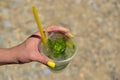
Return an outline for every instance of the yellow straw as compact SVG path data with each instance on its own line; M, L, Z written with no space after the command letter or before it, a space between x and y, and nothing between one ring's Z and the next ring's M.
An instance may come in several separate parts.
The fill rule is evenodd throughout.
M33 6L32 9L36 22L38 26L39 31L41 35L42 43L43 41L44 47L46 45L47 41L43 32L41 22L40 24L40 20L38 16L37 11L35 6Z

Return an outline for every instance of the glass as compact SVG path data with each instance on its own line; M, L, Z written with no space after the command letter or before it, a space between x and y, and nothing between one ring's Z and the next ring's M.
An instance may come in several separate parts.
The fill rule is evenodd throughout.
M40 44L39 45L39 50L42 51L43 54L48 57L54 61L56 65L55 68L50 68L50 70L55 71L59 71L65 68L66 66L67 68L67 66L72 58L73 58L76 52L76 46L73 40L74 39L69 38L63 34L61 33L56 32L52 32L48 37L48 41L46 46L45 47L42 43Z

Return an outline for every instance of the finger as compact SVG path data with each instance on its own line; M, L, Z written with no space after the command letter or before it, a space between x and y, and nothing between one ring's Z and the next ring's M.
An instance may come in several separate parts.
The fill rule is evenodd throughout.
M49 32L58 32L65 33L69 31L69 30L63 27L59 26L56 26L54 25L47 28L48 33Z
M44 31L53 32L58 32L65 33L69 31L69 30L63 27L59 26L53 26L55 25L51 26L46 29L44 27L43 31L46 32ZM38 32L34 33L37 35L40 35L40 33Z
M38 57L37 61L50 67L53 68L55 67L55 63L50 59L42 54Z
M64 35L69 38L72 38L74 36L70 33L65 33Z
M70 38L74 36L70 33L68 33L69 30L63 27L59 26L50 26L50 28L49 26L47 30L49 33L54 32L59 32L63 34L67 37Z
M49 61L53 61L44 55L43 54L42 52L41 54L39 53L41 55L37 56L36 60L37 58L37 61L46 65L47 65L48 60Z
M63 27L59 26L53 26L55 25L48 27L47 29L43 29L44 33L46 31L50 34L52 32L59 32L63 34L69 38L73 37L74 36L70 33L68 33L69 30ZM39 32L36 32L35 35L37 35L41 36Z

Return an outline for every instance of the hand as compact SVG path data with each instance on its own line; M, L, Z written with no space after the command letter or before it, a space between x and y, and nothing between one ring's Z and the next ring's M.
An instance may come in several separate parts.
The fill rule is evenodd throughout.
M36 61L40 62L44 64L47 64L48 61L52 61L52 60L42 54L43 53L39 51L38 48L38 44L41 43L41 37L39 32L37 32L35 33L28 38L27 40L18 46L16 47L19 48L15 50L17 50L21 53L18 54L18 61L21 63L27 63L32 61ZM50 26L52 27L48 27L47 32L48 30L48 33L54 32L58 32L62 33L68 37L69 37L69 38L73 36L69 34L67 29L59 26ZM44 31L46 31L45 28Z

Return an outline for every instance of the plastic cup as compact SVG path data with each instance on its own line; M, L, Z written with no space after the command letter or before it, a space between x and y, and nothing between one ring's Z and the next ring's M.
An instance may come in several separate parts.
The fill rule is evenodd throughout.
M44 55L53 60L54 63L55 61L55 68L51 68L49 67L50 70L55 71L60 71L66 68L67 66L73 58L75 55L77 47L76 48L75 41L73 39L66 37L64 34L60 33L55 32L51 33L48 37L48 41L46 46L44 46L41 42L38 47L39 49Z

